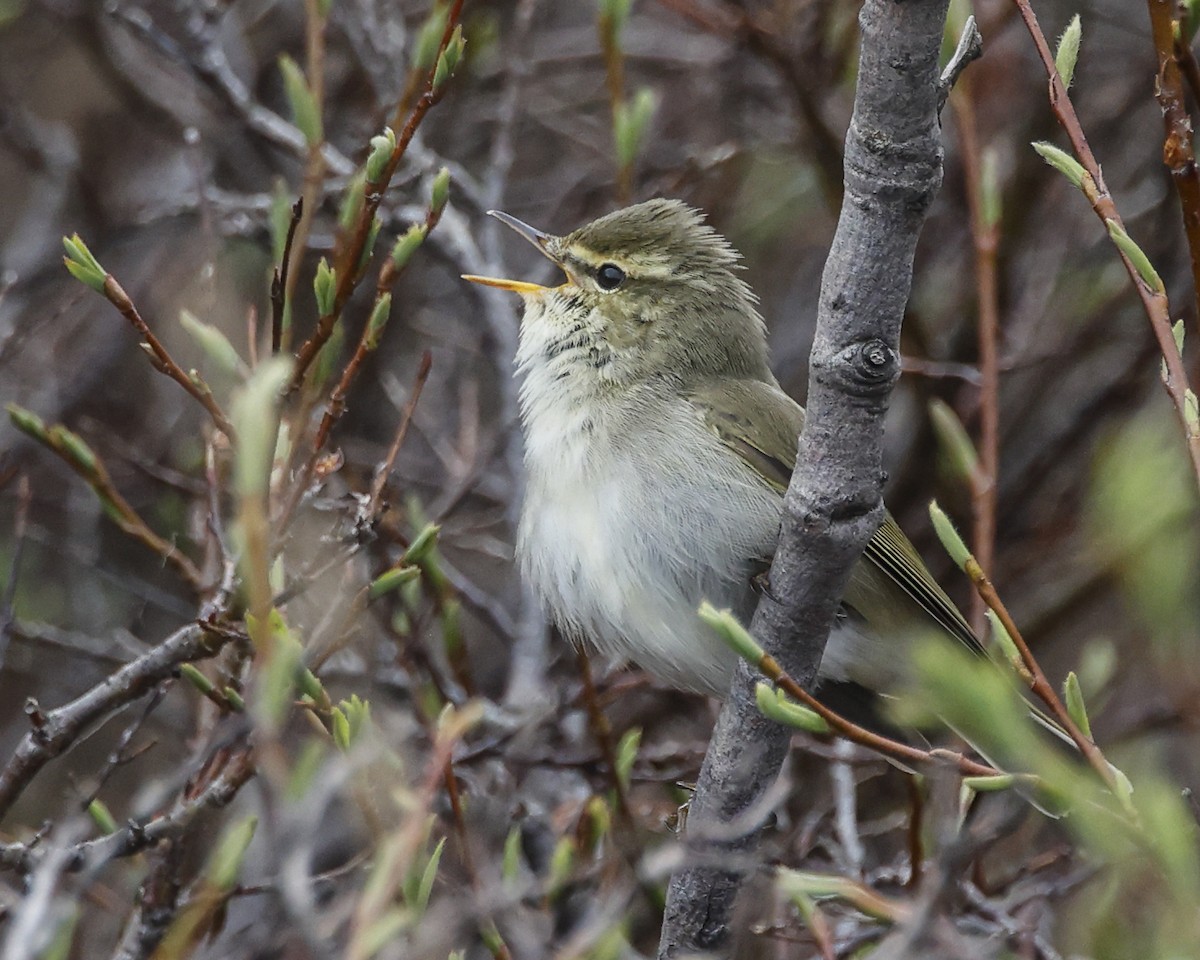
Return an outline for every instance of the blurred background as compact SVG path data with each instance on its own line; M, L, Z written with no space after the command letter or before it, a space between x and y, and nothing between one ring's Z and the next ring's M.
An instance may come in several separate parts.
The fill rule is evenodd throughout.
M859 5L835 0L638 0L607 57L594 3L466 1L466 61L422 125L381 205L383 244L424 216L432 178L443 165L451 172L450 206L396 286L388 335L364 368L330 442L346 462L304 505L285 547L289 575L311 574L308 590L287 608L290 624L303 632L348 598L343 569L322 568L347 498L364 488L395 434L425 350L433 363L389 487L392 522L410 532L434 518L464 651L447 656L435 613L419 605L401 626L364 622L321 679L371 698L373 719L398 744L411 734L417 672L447 675L442 694L484 697L494 729L458 767L465 794L474 798L479 859L495 854L511 821L534 822L523 835L532 870L603 783L573 652L547 628L514 575L511 546L522 477L512 358L519 320L517 299L460 282L461 272L547 281L553 268L484 214L495 207L559 234L630 201L672 195L698 206L741 252L770 331L775 370L784 388L802 400L821 272L840 204L840 151L852 103ZM316 322L310 286L317 259L334 249L340 200L406 83L428 2L332 0L322 49L324 136L318 180L281 79L280 54L310 64L312 5L295 0L0 0L0 397L77 431L105 461L117 488L155 529L201 560L208 505L203 410L147 363L126 320L62 269L61 236L79 233L184 367L200 367L226 406L238 378L216 370L178 320L183 309L218 328L248 357L248 316L268 317L274 211L310 188L311 233L295 269L294 320L299 338ZM972 495L941 451L927 411L937 397L980 436L977 265L966 158L984 159L998 189L999 449L993 579L1054 680L1079 670L1099 739L1118 762L1161 766L1180 787L1196 783L1200 680L1200 509L1181 434L1159 376L1158 348L1126 274L1088 203L1029 147L1037 139L1068 146L1047 105L1045 74L1009 0L976 0L986 53L964 75L944 112L945 180L922 237L903 344L906 371L891 406L888 504L953 597L968 609L968 587L931 536L925 505L934 496L970 530ZM85 485L62 462L5 423L0 426L0 580L7 582L0 695L0 758L26 733L26 698L57 707L196 615L196 601L160 559L119 533ZM1079 12L1085 29L1072 97L1129 232L1155 263L1187 332L1189 375L1200 378L1196 300L1176 196L1162 158L1163 129L1146 7L1129 0L1040 1L1036 9L1049 36ZM677 801L669 785L695 776L716 708L701 699L661 689L635 671L596 661L591 671L617 737L635 724L643 730L631 793L641 828L658 834ZM196 757L198 699L172 690L137 736L155 748L106 775L103 794L118 820L148 812L147 788ZM74 810L127 720L105 726L37 779L2 826L10 840ZM793 804L772 852L786 860L838 861L845 851L820 836L834 800L824 761L805 754L792 773L812 788ZM290 955L283 917L249 896L235 907L214 955ZM859 764L865 818L878 815L864 870L888 868L902 846L890 805L900 775ZM580 902L506 933L518 955L543 955L589 910ZM287 828L316 829L328 863L342 863L362 826L321 806ZM614 141L614 63L621 94L645 123L622 164ZM344 363L370 308L369 281L345 310ZM100 948L76 955L108 955L123 913L87 913ZM634 913L631 942L652 950L656 918L653 896ZM31 492L17 571L13 571L22 476ZM128 878L89 895L99 903L131 904ZM450 931L409 950L422 957L459 944ZM755 950L781 949L787 938L768 929ZM628 868L607 892L637 884Z

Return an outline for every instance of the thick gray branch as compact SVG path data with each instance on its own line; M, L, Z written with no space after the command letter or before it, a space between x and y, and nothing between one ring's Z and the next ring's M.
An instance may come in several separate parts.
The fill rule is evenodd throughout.
M860 19L862 35L860 71L845 155L845 200L823 277L815 339L811 357L808 408L795 472L786 496L779 544L770 573L771 591L761 600L750 629L801 683L812 686L849 572L882 519L882 430L889 397L899 371L898 350L901 321L911 287L913 257L920 229L942 179L938 118L938 55L948 0L866 0ZM754 705L755 676L744 663L739 669L708 750L688 819L688 863L671 880L659 954L662 958L701 952L728 955L731 949L730 913L744 875L737 862L754 848L763 813L761 799L776 779L789 742L789 732L763 718Z
M33 777L50 761L70 748L83 732L146 693L177 670L181 664L214 656L228 640L230 636L200 623L193 623L185 626L68 704L44 714L33 704L31 710L32 728L22 739L12 755L0 771L0 818L4 817Z

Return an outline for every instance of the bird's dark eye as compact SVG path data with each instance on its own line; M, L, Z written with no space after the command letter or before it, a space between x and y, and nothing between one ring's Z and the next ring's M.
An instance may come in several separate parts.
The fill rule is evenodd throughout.
M625 272L619 267L612 263L603 263L596 272L596 280L598 285L602 290L611 291L617 288L626 278Z

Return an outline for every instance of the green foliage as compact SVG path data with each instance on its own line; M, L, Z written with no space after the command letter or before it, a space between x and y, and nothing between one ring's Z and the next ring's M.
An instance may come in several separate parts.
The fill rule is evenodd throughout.
M293 58L285 54L279 57L278 63L283 78L285 94L289 103L294 123L304 136L310 147L317 146L323 141L323 122L316 98L302 70Z
M1079 14L1075 14L1064 31L1060 38L1055 58L1055 66L1062 80L1063 85L1066 89L1071 86L1078 58L1082 36L1081 20Z
M642 148L649 125L658 107L658 96L652 89L644 87L638 90L633 98L617 105L614 115L614 136L617 163L619 167L628 167L633 164Z
M1046 163L1067 177L1076 188L1082 188L1087 173L1081 164L1072 156L1059 148L1048 143L1039 141L1032 144L1033 148Z
M961 569L965 569L972 556L965 543L950 519L935 501L930 501L929 512L934 529L943 547L957 566Z
M66 253L64 263L69 272L77 279L97 292L104 293L107 277L107 273L78 234L74 234L71 238L63 237L63 243Z
M759 710L767 717L779 723L819 735L830 734L830 728L825 719L808 707L789 700L783 692L764 682L759 682L756 687L756 700Z

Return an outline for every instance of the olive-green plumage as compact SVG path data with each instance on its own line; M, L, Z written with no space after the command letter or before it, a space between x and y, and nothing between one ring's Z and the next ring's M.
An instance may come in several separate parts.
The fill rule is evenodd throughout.
M568 280L554 289L515 281L473 279L520 292L526 304L518 356L529 481L517 546L523 572L565 633L637 662L673 684L724 695L735 658L695 615L703 598L749 617L755 601L752 580L773 552L784 493L794 464L804 410L781 390L769 368L765 329L753 293L737 273L737 254L695 211L674 200L653 200L608 215L564 236L546 235L505 215L498 215L562 268ZM889 515L854 572L821 666L821 678L855 682L881 693L895 688L903 676L903 646L925 632L940 631L976 646L969 628Z

